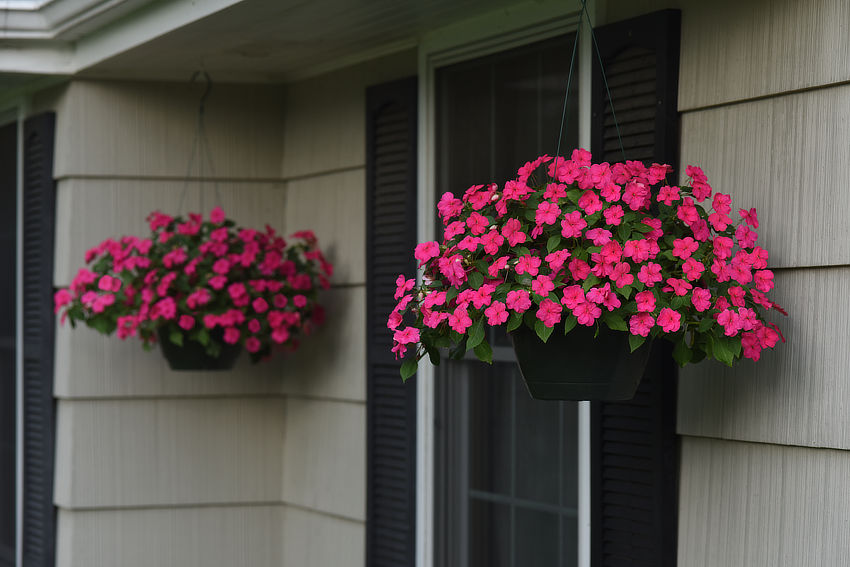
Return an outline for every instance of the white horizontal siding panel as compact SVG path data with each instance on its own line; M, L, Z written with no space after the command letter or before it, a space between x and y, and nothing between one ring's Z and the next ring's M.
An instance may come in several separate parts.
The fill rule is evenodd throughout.
M196 134L199 103L205 88L204 82L193 84L75 80L70 84L57 108L57 131L54 175L58 178L70 176L168 176L181 178L187 175L192 149ZM279 178L283 135L283 108L282 89L273 87L220 85L215 84L206 99L205 124L215 176L230 178ZM195 157L193 175L198 175L200 158ZM210 165L205 162L203 172L210 177Z
M286 402L283 456L284 471L282 481L284 502L354 520L365 521L366 451L366 404L289 397Z
M712 361L688 366L680 371L677 431L681 434L782 444L850 449L850 351L846 344L850 331L850 295L846 292L850 281L850 268L827 268L812 270L785 270L777 272L775 298L789 313L789 317L771 316L780 326L787 340L772 351L764 351L759 362L744 360L732 369Z
M100 510L74 511L60 508L58 514L56 567L278 567L282 566L282 547L287 543L281 540L282 511L280 505L158 509Z
M727 567L731 566L762 567L807 567L815 565L850 565L850 547L846 546L850 527L850 452L683 437L681 454L678 565L682 567Z
M684 114L681 123L681 164L701 165L715 190L732 194L735 219L739 208L756 207L758 211L760 244L771 252L771 265L786 267L850 264L850 239L845 237L850 231L850 193L841 189L846 183L846 173L850 165L850 98L850 85L847 85Z
M78 508L280 502L281 454L284 426L284 400L257 398L64 401L58 402L57 425L58 436L55 501L59 507Z
M285 189L283 183L220 182L216 185L211 182L185 184L183 181L94 179L69 179L58 183L56 213L57 217L54 280L57 286L68 285L80 267L84 266L84 252L107 238L117 238L127 234L145 237L151 234L145 219L151 211L157 210L174 215L202 211L205 215L216 205L222 206L228 216L241 226L263 230L266 223L287 235L284 223Z
M366 212L365 171L362 167L349 171L322 175L287 182L285 210L283 223L288 233L303 229L312 229L316 234L320 247L334 265L333 282L337 284L365 284L365 254Z
M283 529L283 560L282 565L304 567L363 567L365 559L365 522L354 521L291 506L282 507Z
M844 0L758 0L743 2L736 0L719 0L711 2L687 0L678 3L682 6L682 30L679 81L679 110L686 110L832 84L850 80L850 37L847 32L850 19L850 4Z
M297 177L340 169L365 166L366 152L366 87L415 74L417 70L416 50L412 49L288 86L286 91L285 126L281 171L284 178Z
M313 334L302 339L299 349L294 353L285 353L280 357L285 359L279 365L279 383L281 392L316 398L327 398L359 401L366 402L366 377L365 310L366 294L364 285L331 289L321 295L327 314L327 319L323 327Z

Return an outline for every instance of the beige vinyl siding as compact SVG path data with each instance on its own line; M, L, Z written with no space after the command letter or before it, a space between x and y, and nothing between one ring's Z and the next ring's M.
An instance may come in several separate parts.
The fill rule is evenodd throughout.
M846 480L850 463L848 424L847 349L842 345L850 336L847 291L850 280L845 170L850 159L847 96L850 77L847 2L824 0L803 3L794 0L708 3L691 0L676 3L682 8L682 40L679 91L681 118L681 165L702 165L716 190L733 194L733 207L758 207L760 242L771 251L771 266L776 270L775 300L788 309L789 317L774 316L789 341L755 363L747 361L730 370L710 361L680 372L678 432L683 435L680 471L679 567L843 565L849 562L844 537L850 528L850 496Z
M158 352L145 353L137 342L102 336L88 329L60 327L57 332L55 391L58 410L55 498L59 511L57 554L61 567L106 567L128 565L231 567L362 565L365 557L365 211L365 87L416 72L415 52L406 52L302 83L279 87L215 85L207 104L207 127L215 168L214 177L189 183L183 210L197 210L202 186L205 210L216 202L216 186L227 214L245 226L270 224L285 234L304 228L313 229L336 269L332 289L324 293L328 322L296 352L253 367L244 356L231 372L171 372ZM84 250L109 236L145 233L144 217L154 208L173 213L179 206L202 86L75 80L49 98L58 115L56 170L58 179L56 285L67 284L82 264Z

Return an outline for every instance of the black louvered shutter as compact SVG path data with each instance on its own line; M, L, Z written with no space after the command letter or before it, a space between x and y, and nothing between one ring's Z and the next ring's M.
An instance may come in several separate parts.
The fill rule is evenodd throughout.
M367 93L367 427L368 462L367 487L367 563L368 567L413 566L415 557L416 441L416 391L415 378L403 383L399 374L400 363L391 354L392 338L386 326L387 318L394 306L395 281L400 272L412 278L416 267L413 257L416 235L416 79L408 79L370 88Z
M592 563L593 567L624 566L669 567L676 565L677 521L678 443L675 432L676 396L676 371L669 342L656 339L647 370L633 401L612 403L593 403L591 412L592 522ZM678 11L668 10L597 28L596 34L627 159L678 165L677 83L679 54L680 16ZM610 104L597 63L594 70L592 152L596 160L623 161Z
M53 113L36 116L26 120L24 128L23 217L23 398L24 405L23 458L23 563L25 567L46 567L54 565L55 511L53 503L54 417L53 384L54 320L52 295L55 204L55 184L53 179L54 117Z

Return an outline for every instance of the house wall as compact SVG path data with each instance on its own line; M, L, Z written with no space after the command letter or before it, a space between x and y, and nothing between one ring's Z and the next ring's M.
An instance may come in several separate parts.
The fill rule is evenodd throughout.
M735 207L758 208L760 243L771 252L771 266L776 273L775 300L786 308L790 317L774 317L788 340L754 364L748 360L731 370L713 362L686 368L680 373L678 428L682 442L680 484L679 567L806 565L841 565L850 563L846 534L850 532L850 412L850 359L844 343L849 335L847 286L850 282L850 246L847 239L850 196L843 189L850 156L850 100L847 23L850 5L838 0L758 0L749 2L688 0L682 3L682 36L679 101L681 116L681 163L702 165L715 189L732 194Z
M57 561L58 567L135 566L297 566L363 565L365 550L365 272L365 86L415 73L415 53L407 52L286 87L215 85L207 102L206 123L214 169L205 166L203 182L186 180L202 85L76 81L37 100L33 106L57 111L55 174L58 180L55 285L67 285L83 262L84 250L109 236L146 233L144 218L149 211L206 210L219 203L239 224L261 226L267 222L286 234L311 227L336 268L332 289L324 293L328 323L296 352L253 367L244 357L231 372L171 372L158 354L84 328L57 330L55 387L57 422L55 501L58 508Z

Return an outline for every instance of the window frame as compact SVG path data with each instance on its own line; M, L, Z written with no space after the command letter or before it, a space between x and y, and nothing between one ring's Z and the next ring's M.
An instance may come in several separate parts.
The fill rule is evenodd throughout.
M581 20L579 10L564 12L563 5L545 3L529 13L527 6L494 12L441 29L425 36L419 47L419 97L417 207L417 241L435 240L436 234L433 212L436 202L436 107L435 72L438 67L483 56L576 31L581 24L578 53L579 129L579 144L589 149L591 141L591 99L592 47L586 18ZM419 365L417 381L417 441L416 454L417 470L416 503L416 567L434 567L434 552L435 434L434 429L436 396L435 383L436 373L429 361ZM590 402L579 402L578 423L579 488L578 519L578 567L590 567L591 540L590 535ZM586 9L596 21L596 1L590 0Z

